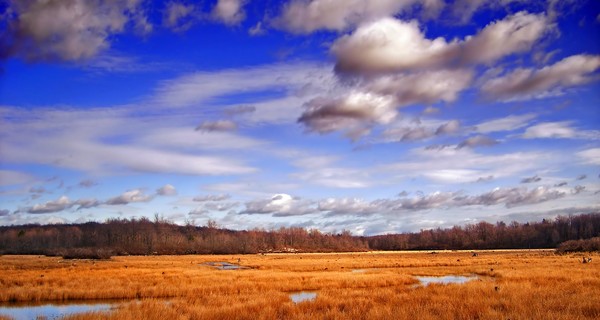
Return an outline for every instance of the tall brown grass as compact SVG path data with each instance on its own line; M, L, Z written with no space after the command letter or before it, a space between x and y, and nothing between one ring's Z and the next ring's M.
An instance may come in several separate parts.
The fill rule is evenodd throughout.
M421 252L323 254L275 254L271 255L118 257L104 261L78 260L32 256L0 256L0 301L32 301L102 299L129 299L112 312L77 315L71 319L375 319L594 319L600 318L600 305L597 301L600 291L600 257L594 256L599 263L581 264L581 254L556 255L549 251L493 251L480 253L476 258L469 252L440 252L436 254ZM479 275L479 279L462 285L442 285L418 286L414 275ZM238 262L252 269L223 271L201 264L213 261ZM293 304L288 293L296 291L314 291L318 294L315 300ZM351 272L357 268L364 272Z

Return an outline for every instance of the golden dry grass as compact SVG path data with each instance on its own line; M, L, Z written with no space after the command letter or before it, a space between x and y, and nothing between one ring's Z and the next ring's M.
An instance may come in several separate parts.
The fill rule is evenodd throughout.
M278 254L269 255L116 257L109 261L65 260L58 258L31 256L0 256L0 302L99 299L129 299L111 313L94 313L70 317L77 319L373 319L600 319L600 256L594 255L593 263L581 264L581 255L555 255L549 251L494 251L480 253L478 257L472 257L470 252L441 252L434 254L419 252L316 254ZM461 285L433 285L426 287L416 286L415 275L450 275L479 275L481 279ZM201 263L214 261L238 262L253 269L221 271ZM288 293L302 290L318 292L316 300L293 304ZM351 272L358 268L365 272Z

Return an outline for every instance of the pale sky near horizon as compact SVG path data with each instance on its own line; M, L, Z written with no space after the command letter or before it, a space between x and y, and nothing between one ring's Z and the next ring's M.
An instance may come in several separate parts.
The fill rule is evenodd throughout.
M172 1L120 0L10 0L0 5L0 225L68 223L160 215L177 223L205 224L210 219L229 229L273 228L296 226L328 232L347 230L358 236L410 231L488 221L536 221L557 216L600 211L600 1L369 0L256 1L248 0Z

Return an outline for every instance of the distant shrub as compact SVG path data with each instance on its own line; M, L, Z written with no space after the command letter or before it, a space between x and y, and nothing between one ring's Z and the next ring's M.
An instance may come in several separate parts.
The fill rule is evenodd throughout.
M558 253L581 252L587 252L600 251L600 237L595 237L590 239L580 240L572 240L566 241L558 245L556 252Z
M89 248L72 248L70 249L65 249L62 255L63 259L110 259L113 254L112 250L105 249Z

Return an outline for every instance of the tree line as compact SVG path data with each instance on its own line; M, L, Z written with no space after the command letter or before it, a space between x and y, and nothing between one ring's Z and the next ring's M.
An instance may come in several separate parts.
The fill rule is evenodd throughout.
M476 224L470 224L463 227L457 226L447 229L440 229L422 230L417 233L411 233L387 235L368 237L369 247L374 250L468 250L495 249L528 249L555 248L564 241L587 239L600 236L600 212L580 215L559 216L552 220L545 219L540 222L530 223L524 223L512 222L508 224L501 222L494 224L486 222L480 222Z
M273 230L258 229L239 231L218 228L214 221L210 221L206 226L178 225L157 216L152 220L147 218L110 219L103 223L93 222L78 224L33 225L6 226L0 227L0 254L25 254L58 255L65 257L105 258L115 255L188 254L240 254L282 252L327 252L385 250L429 250L555 248L564 241L588 239L600 236L600 212L573 216L560 216L551 221L545 220L536 223L500 222L493 224L485 222L443 229L421 230L420 232L371 236L353 236L348 230L337 233L323 233L315 229L308 230L297 227L281 228Z

